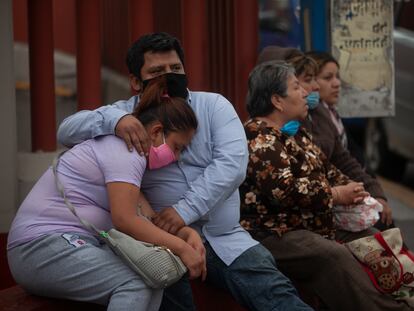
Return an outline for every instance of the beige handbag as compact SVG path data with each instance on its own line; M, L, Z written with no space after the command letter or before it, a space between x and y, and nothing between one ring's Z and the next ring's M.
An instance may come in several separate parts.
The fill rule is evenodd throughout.
M66 205L73 214L78 218L82 225L92 232L101 236L114 252L134 271L139 274L145 283L152 288L165 288L182 278L187 271L186 267L178 256L174 255L168 248L136 240L130 236L115 229L112 229L107 232L100 230L86 220L79 217L74 207L65 195L64 188L57 176L57 166L60 155L54 159L53 166L53 171L57 188L63 198Z
M399 228L393 228L382 232L379 232L372 236L366 237L345 243L346 246L361 264L371 279L374 285L380 292L390 294L398 300L403 300L414 308L414 256L403 244L403 240Z

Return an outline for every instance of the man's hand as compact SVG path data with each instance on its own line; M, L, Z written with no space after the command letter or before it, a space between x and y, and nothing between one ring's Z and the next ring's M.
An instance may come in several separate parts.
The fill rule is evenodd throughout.
M388 204L388 202L381 198L376 198L378 202L382 204L383 206L383 210L381 214L381 222L387 225L388 226L392 224L392 211Z
M160 228L170 233L175 235L179 229L186 225L184 221L181 217L175 210L173 207L168 207L163 210L159 213L153 219L153 223Z
M118 122L115 128L115 135L123 139L126 143L129 151L132 151L134 147L140 155L147 154L150 146L151 145L151 141L144 127L138 119L131 115L124 115Z

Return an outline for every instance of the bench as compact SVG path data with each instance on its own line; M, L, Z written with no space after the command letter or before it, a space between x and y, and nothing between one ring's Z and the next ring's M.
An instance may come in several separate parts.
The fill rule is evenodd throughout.
M64 311L103 311L107 309L105 307L94 304L63 300L46 298L37 296L31 295L26 292L19 286L13 286L0 291L0 311L57 311L55 310Z
M20 286L16 285L12 277L8 268L6 252L6 246L7 234L0 234L0 311L53 311L57 310L62 311L94 311L105 310L106 308L99 305L65 300L48 298L32 295L23 290ZM198 280L191 281L195 303L198 311L224 310L229 311L246 311L246 309L240 306L232 297L228 292L211 286ZM307 302L314 306L318 306L314 298L302 293L301 297Z
M92 311L99 310L107 309L98 305L87 303L41 297L32 295L23 290L20 286L16 285L8 268L6 252L7 233L0 233L0 311L47 311L51 310L68 311L76 310L77 311L88 310ZM230 294L225 291L215 288L198 280L191 282L194 298L198 311L220 310L237 311L247 311L234 300Z
M104 306L88 303L65 300L48 298L32 295L28 293L18 285L16 285L5 289L0 290L0 311L76 311L103 311L107 309ZM198 311L218 310L241 311L245 311L247 310L238 305L228 293L221 291L197 281L192 283L193 292L197 308Z

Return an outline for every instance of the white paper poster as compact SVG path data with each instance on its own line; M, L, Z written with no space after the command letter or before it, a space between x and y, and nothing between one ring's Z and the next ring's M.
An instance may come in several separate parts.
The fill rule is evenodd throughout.
M395 112L394 97L394 61L392 32L393 28L393 0L332 0L331 7L332 53L339 63L342 86L341 96L338 108L342 117L368 117L393 116Z

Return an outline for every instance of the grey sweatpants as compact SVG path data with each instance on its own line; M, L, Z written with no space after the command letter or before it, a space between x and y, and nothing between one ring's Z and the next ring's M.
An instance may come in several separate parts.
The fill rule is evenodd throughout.
M109 247L93 237L74 233L54 233L16 247L8 251L8 259L11 272L17 283L30 292L34 294L43 296L91 302L107 306L109 311L118 310L158 310L162 297L162 290L155 290L147 287L138 275L128 267L113 253Z
M286 233L281 238L275 234L264 238L255 237L273 254L280 271L293 280L307 288L318 296L330 310L342 311L359 310L357 311L412 310L403 302L394 300L390 295L380 293L374 286L364 270L346 247L336 242L325 239L322 236L306 230L299 230ZM358 233L339 231L336 238L346 242L372 234L369 230Z

